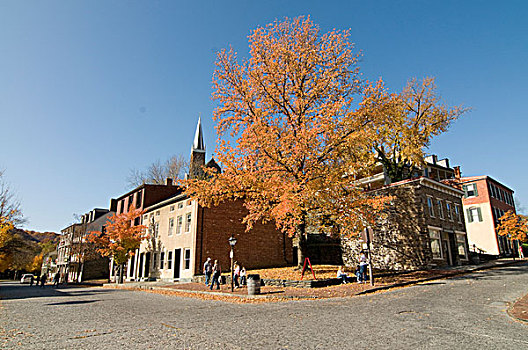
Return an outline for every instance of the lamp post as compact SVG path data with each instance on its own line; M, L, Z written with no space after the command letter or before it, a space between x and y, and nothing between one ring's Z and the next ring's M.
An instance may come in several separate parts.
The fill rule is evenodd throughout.
M228 239L231 250L230 252L231 266L231 292L235 291L234 290L234 279L233 281L234 275L234 267L233 263L234 253L234 246L236 245L237 241L237 240L232 234L231 237Z

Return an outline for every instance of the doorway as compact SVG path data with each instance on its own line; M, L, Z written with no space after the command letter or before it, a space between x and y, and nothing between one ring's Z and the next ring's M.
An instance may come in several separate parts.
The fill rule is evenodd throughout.
M174 275L173 278L175 279L179 279L180 277L180 273L181 255L181 249L179 248L180 249L175 249L174 254L174 267L173 271Z

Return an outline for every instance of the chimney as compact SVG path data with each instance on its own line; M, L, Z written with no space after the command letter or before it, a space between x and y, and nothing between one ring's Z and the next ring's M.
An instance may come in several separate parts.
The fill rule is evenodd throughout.
M456 166L452 168L454 169L454 175L455 179L460 179L461 177L461 175L460 166Z
M117 200L115 199L111 199L110 204L110 211L115 212L117 212Z
M168 186L172 186L173 184L173 179L171 178L166 178L165 185Z

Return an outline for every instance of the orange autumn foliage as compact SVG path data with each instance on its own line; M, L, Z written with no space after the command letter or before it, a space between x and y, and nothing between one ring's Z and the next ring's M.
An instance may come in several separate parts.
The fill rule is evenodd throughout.
M528 219L526 216L517 214L510 210L505 213L504 215L499 218L499 224L497 228L497 232L499 235L508 237L511 240L518 240L522 242L528 242Z
M304 235L307 225L326 223L333 227L340 227L340 233L353 234L371 221L383 203L382 199L366 195L362 189L353 184L354 175L372 163L371 150L366 146L369 135L363 131L369 120L355 113L353 107L355 97L361 89L358 64L359 54L355 53L347 31L333 31L323 34L309 18L300 17L292 20L278 21L263 28L258 28L249 36L250 58L240 63L233 49L220 52L216 63L213 98L219 103L214 113L219 139L215 153L223 167L223 173L214 174L208 179L185 180L186 191L203 205L210 206L226 200L242 199L250 213L243 219L249 230L256 221L274 220L279 229L297 237Z
M139 248L141 241L148 238L146 231L146 226L142 225L133 226L134 220L142 215L143 211L139 209L130 209L127 213L115 214L109 217L107 223L103 232L97 231L91 232L87 240L95 244L99 253L103 256L107 256L113 258L117 265L125 264L129 258L133 255L135 250Z
M404 167L424 165L424 149L428 147L433 137L446 131L455 120L468 110L462 106L448 107L442 104L436 90L434 78L425 78L420 82L415 79L411 80L400 93L389 93L381 80L374 84L368 83L363 91L364 96L357 113L370 121L367 126L370 136L369 141L378 161L383 164L387 173L393 182L404 180Z

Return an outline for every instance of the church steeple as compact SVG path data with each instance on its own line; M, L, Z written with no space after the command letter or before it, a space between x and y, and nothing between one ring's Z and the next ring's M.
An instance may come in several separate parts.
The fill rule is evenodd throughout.
M205 145L204 145L202 129L201 124L201 118L199 115L199 117L196 129L195 134L194 140L192 148L192 152L197 151L206 153L205 152Z
M195 135L192 147L189 168L189 172L186 178L194 179L198 178L202 178L204 173L203 171L203 167L205 164L205 154L206 152L204 143L202 130L201 123L201 117L199 117L195 133Z

